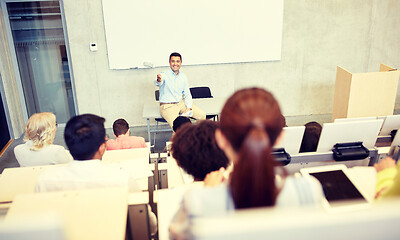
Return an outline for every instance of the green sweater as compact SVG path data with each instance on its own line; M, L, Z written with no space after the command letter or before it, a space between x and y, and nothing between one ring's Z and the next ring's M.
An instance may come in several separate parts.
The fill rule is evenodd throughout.
M378 199L388 197L396 196L400 196L400 162L399 160L396 168L388 168L378 172L377 176L376 197Z

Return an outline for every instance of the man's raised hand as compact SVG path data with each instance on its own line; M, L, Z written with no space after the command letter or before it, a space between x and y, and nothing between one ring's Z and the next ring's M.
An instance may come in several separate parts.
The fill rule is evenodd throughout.
M163 75L159 74L157 76L157 81L160 82L162 81L162 76Z

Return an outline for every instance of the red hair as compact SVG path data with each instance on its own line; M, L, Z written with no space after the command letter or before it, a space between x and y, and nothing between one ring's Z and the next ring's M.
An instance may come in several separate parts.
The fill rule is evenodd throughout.
M228 99L221 113L220 124L221 131L230 143L238 155L237 162L234 163L234 169L231 175L229 186L236 209L264 206L274 206L278 191L275 185L275 175L274 170L275 162L271 154L272 148L277 138L285 125L285 120L281 112L278 104L272 94L262 89L256 88L238 90L235 94Z

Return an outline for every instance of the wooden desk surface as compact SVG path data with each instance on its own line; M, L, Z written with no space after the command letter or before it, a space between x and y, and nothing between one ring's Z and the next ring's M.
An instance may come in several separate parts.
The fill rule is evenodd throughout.
M147 192L136 192L134 193L129 193L128 196L128 205L149 204L149 193Z
M0 176L0 203L9 202L13 201L14 197L18 194L25 193L31 193L35 191L36 180L40 173L45 170L51 168L65 165L64 163L60 165L51 165L31 167L6 168Z
M158 226L159 240L169 240L169 226L172 219L179 208L184 193L187 188L183 188L169 189L162 189L154 192L154 202L157 202L158 222Z
M352 176L354 181L357 183L358 187L362 189L363 191L367 196L366 196L369 200L373 201L375 195L375 191L377 182L377 173L374 167L364 166L354 166L356 167L348 168L348 173Z
M19 194L30 193L34 193L37 179L40 173L48 169L56 167L65 166L69 164L60 164L58 165L51 165L31 167L6 168L0 176L0 203L12 202L15 196ZM148 177L153 175L148 165L148 158L144 161L127 161L115 162L115 164L132 174L142 190L148 190ZM107 162L103 163L105 164L115 165L111 162Z
M208 115L220 114L224 104L225 104L226 98L216 97L214 98L209 98L193 99L193 104L195 105L201 109ZM154 102L144 104L143 112L142 114L143 118L161 118L161 117L159 109L160 105L158 101L152 101Z
M148 162L149 160L150 153L150 149L148 148L136 148L134 149L113 150L111 150L105 151L101 161L104 163L118 163L127 160L143 159Z
M176 160L172 157L168 157L167 159L168 177L168 188L174 188L182 186L186 183L184 183L183 175L183 171L177 164Z
M103 240L116 239L124 239L125 235L127 216L127 188L109 188L107 189L102 189L79 191L51 192L45 193L23 194L16 196L6 216L4 221L15 221L26 216L31 216L38 215L48 212L54 212L60 216L65 228L67 239L73 240L90 239Z
M173 189L162 189L154 192L154 200L157 204L158 213L159 233L159 240L169 239L169 233L168 229L171 221L180 206L183 195L188 188L193 187L199 187L202 185L202 181L190 184L186 184L180 187ZM372 199L374 195L375 188L376 182L376 170L372 167L354 167L348 169L350 173L367 195L368 198Z
M148 166L150 153L150 148L136 148L134 149L112 150L105 151L105 152L102 158L102 163L107 164L117 164L135 178L141 190L148 190L148 177L153 175Z
M173 189L163 189L155 191L153 201L157 203L158 219L158 224L159 240L169 240L169 231L168 231L170 223L172 219L178 210L180 206L184 193L190 188L196 187L195 188L203 186L203 182L194 182L196 183L186 184L181 186Z

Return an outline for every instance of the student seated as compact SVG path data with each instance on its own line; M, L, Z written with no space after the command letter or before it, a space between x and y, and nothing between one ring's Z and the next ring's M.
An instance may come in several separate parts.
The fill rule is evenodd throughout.
M113 127L114 135L117 139L109 139L106 143L106 149L109 150L129 149L136 148L143 148L147 147L145 141L146 140L142 137L130 136L130 132L129 125L124 119L118 119L113 123Z
M65 129L64 136L66 144L70 152L74 159L69 165L52 168L42 172L38 177L36 187L36 192L75 190L112 187L127 187L130 192L138 192L140 189L133 177L127 172L116 166L102 164L101 159L105 151L106 147L105 141L106 133L104 126L105 119L101 117L91 114L83 114L71 118L67 123ZM155 234L157 230L157 221L155 215L149 210L150 216L151 233Z
M305 130L302 141L300 149L299 153L300 152L316 152L318 145L318 144L322 129L322 127L319 123L312 121L314 122L309 122L305 124Z
M183 125L189 124L193 124L192 123L188 117L180 116L178 116L173 122L173 130L175 134L179 128L180 129ZM166 147L164 148L163 152L169 152L171 149L171 143L170 141L166 143Z
M67 163L72 161L72 156L67 152L63 146L53 144L57 127L56 116L50 112L44 112L40 113L35 113L29 118L25 128L24 144L19 145L14 148L14 153L18 162L21 167L57 164Z
M132 178L124 171L119 168L102 164L101 159L106 149L105 138L104 118L90 114L86 114L72 117L67 123L65 129L64 136L66 144L70 152L74 159L69 165L56 168L49 169L43 172L38 178L36 186L36 191L47 191L74 190L90 188L122 186L129 186L130 191L140 191L139 187L133 178Z
M300 206L307 205L320 206L323 198L322 187L316 179L310 176L294 177L283 175L280 181L275 172L276 163L271 153L275 142L279 137L285 124L285 120L281 113L279 106L272 94L262 89L256 88L239 90L228 99L222 110L220 120L220 129L216 130L215 137L218 145L233 164L233 170L228 181L223 181L223 169L208 174L204 180L205 188L191 189L185 193L181 206L170 225L171 238L184 239L188 237L189 220L199 216L209 216L215 214L223 214L236 209L243 209L257 207L280 206Z
M178 116L173 122L173 131L175 132L182 126L188 123L192 124L191 123L191 122L189 118L187 117L182 116Z
M397 166L395 160L389 157L388 157L375 164L374 166L377 171L377 178L376 193L375 197L376 199L389 197L400 196L400 161L398 161Z
M218 146L215 139L215 132L218 127L218 123L210 120L203 120L194 125L190 124L186 124L179 129L172 138L172 145L171 152L178 165L187 173L193 176L195 181L203 181L206 175L211 172L218 170L221 168L227 168L229 161L222 150Z

